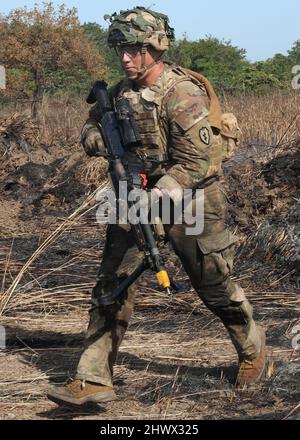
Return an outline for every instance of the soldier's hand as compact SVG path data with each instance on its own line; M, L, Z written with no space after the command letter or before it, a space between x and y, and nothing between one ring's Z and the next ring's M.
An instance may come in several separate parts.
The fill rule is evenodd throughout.
M85 151L87 155L91 156L106 156L106 151L102 136L98 128L96 127L90 127L86 129L83 129L82 134L81 141Z

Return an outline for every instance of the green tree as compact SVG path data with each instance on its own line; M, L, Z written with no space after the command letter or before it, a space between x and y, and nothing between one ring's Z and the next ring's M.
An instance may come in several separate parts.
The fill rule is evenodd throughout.
M294 43L292 47L288 52L288 56L291 61L294 64L292 65L300 64L300 39Z
M230 41L224 41L210 36L205 39L201 39L197 41L189 41L185 38L176 42L171 49L168 58L172 61L180 65L201 73L209 78L218 90L223 90L232 91L236 76L246 63L246 66L250 64L246 59L246 52L245 50L232 45Z
M270 74L278 80L279 80L281 88L289 89L291 81L291 74L293 63L291 59L287 56L277 53L279 54L275 54L273 58L268 59L265 61L256 62L255 65L256 69L267 74Z
M104 59L106 65L108 69L107 75L107 79L110 84L114 84L124 77L124 74L121 68L120 62L114 50L108 47L107 42L107 38L108 32L102 28L98 23L84 23L82 27L85 33L88 38L98 49L101 53Z
M198 43L195 41L189 41L185 35L182 40L178 40L172 44L166 56L167 60L168 60L176 64L186 68L192 69L193 59L198 56L197 45Z
M255 65L249 63L248 65L244 65L238 73L234 79L233 88L238 92L267 92L271 89L279 89L282 85L279 79L274 75L258 69Z
M36 5L31 11L26 8L13 10L6 16L2 17L0 25L0 61L6 68L20 69L30 74L31 80L34 86L32 94L32 116L36 118L44 92L50 87L57 72L62 71L74 78L82 78L82 73L91 78L98 78L104 76L106 71L103 61L98 49L87 39L79 22L76 9L68 9L62 4L56 13L52 3L43 3L43 9L39 9Z

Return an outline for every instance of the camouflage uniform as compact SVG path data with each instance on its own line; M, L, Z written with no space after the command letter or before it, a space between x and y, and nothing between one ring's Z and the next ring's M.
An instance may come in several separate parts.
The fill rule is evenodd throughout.
M252 308L245 296L243 289L231 279L236 238L226 227L226 198L219 179L221 170L222 154L222 140L218 130L209 123L209 100L204 86L180 67L166 64L163 72L151 87L139 88L133 81L126 79L111 89L111 97L115 100L123 96L129 100L142 137L143 145L138 152L138 158L142 157L151 186L169 190L176 188L204 188L204 231L199 235L186 235L185 230L186 225L170 224L164 225L166 234L175 252L180 259L196 292L210 310L221 319L228 331L240 359L254 359L261 349L261 334L252 317ZM125 294L121 303L108 309L94 307L91 313L85 348L78 366L77 378L111 386L113 367L117 351L127 327L133 308L136 287L132 285ZM97 284L93 291L93 299L115 287L120 279L124 278L137 267L143 257L136 247L130 229L119 225L108 225L106 242ZM83 130L83 142L89 131L95 129L100 121L99 112L96 105L90 112L90 116ZM128 152L129 157L134 163L138 160L136 152ZM167 157L167 165L161 162Z

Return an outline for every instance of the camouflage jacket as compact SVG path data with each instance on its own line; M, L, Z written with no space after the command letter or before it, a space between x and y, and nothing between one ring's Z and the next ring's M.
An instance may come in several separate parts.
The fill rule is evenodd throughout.
M209 100L204 86L177 66L165 64L165 69L151 87L139 87L132 81L126 78L110 89L111 100L117 100L121 97L127 97L133 110L139 129L142 140L142 145L138 152L131 155L142 159L148 175L155 178L155 185L162 189L171 189L179 185L183 188L193 188L200 187L218 178L221 171L222 153L222 141L218 131L213 129L208 122L209 106ZM97 104L90 111L90 116L83 130L85 135L91 127L98 126L101 118Z

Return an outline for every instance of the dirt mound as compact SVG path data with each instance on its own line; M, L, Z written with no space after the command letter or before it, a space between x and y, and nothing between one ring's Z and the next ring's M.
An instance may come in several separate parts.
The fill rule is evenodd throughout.
M300 228L299 224L300 212L299 198L300 194L300 153L299 149L300 143L296 143L289 152L282 152L277 155L275 151L271 157L267 154L262 154L255 157L248 157L243 161L233 161L225 165L225 177L227 190L231 204L229 211L230 216L229 221L231 226L236 228L246 240L243 251L245 256L257 257L261 261L267 262L277 268L293 272L296 276L300 276L300 257L299 253L300 243Z
M35 219L47 216L60 216L65 215L76 208L81 198L85 197L105 177L105 167L101 158L91 160L86 156L78 142L74 145L67 145L63 142L55 142L50 146L42 143L39 127L28 117L15 114L10 117L0 120L0 152L2 159L0 166L0 187L1 193L0 202L9 209L4 212L0 213L0 224L2 232L13 231L29 231L36 226ZM11 211L11 218L9 219L8 211Z
M31 150L35 146L39 143L40 133L39 129L36 123L28 117L15 113L10 116L0 120L0 151L1 155L2 155L10 151L15 145L19 146L22 150L28 154Z
M264 156L252 158L245 158L245 160L239 163L233 160L225 165L225 176L227 191L229 195L230 201L233 205L230 209L231 215L231 220L237 224L242 228L250 229L257 226L257 220L269 215L276 222L275 216L284 213L288 208L294 204L300 192L300 150L291 152L283 154L270 159L264 158ZM248 222L244 221L247 216Z

